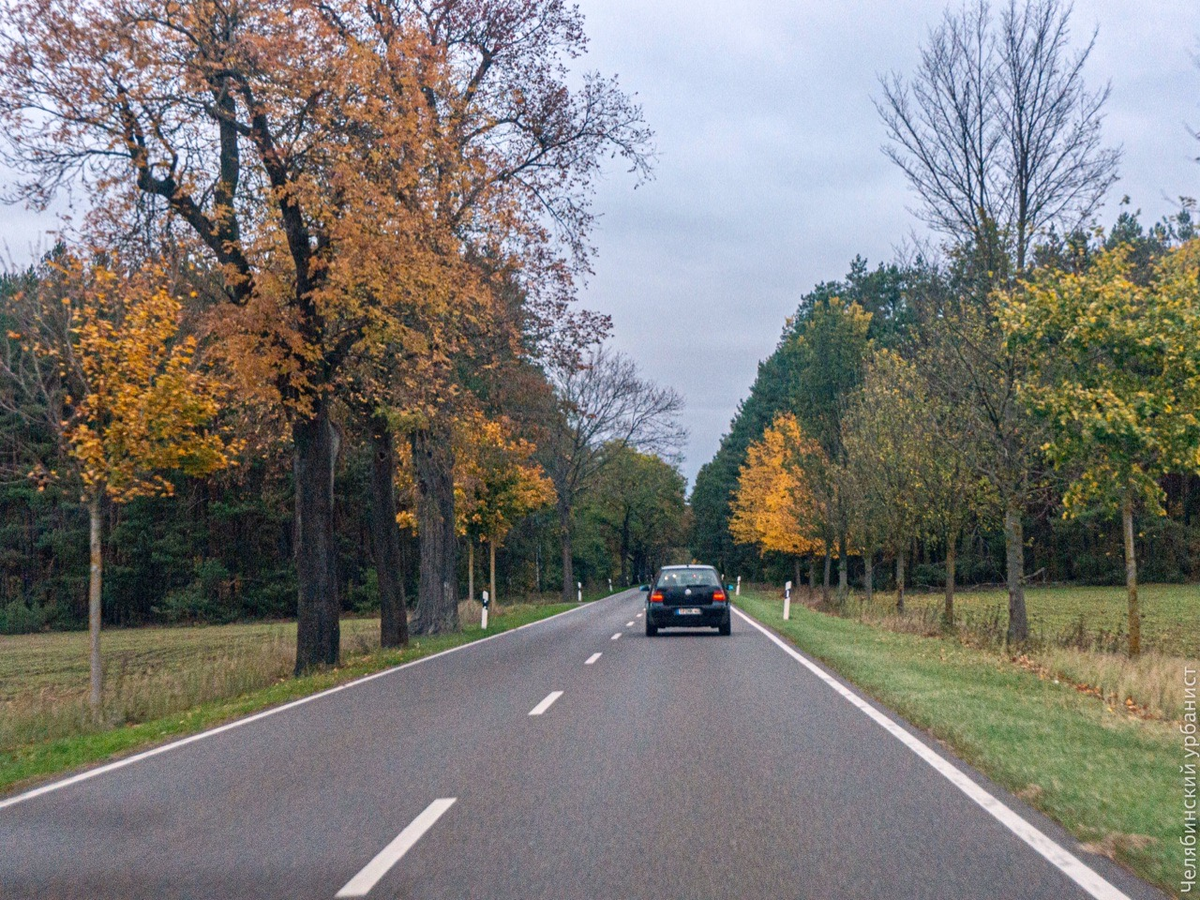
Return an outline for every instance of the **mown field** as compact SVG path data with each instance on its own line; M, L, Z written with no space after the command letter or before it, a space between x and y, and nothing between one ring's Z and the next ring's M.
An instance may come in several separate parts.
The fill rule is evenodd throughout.
M1061 823L1079 838L1085 851L1117 859L1166 890L1177 893L1182 872L1182 784L1178 773L1184 749L1177 722L1144 714L1043 668L1022 655L1016 659L990 648L964 644L954 635L931 635L887 628L883 622L856 621L794 606L791 620L785 622L776 592L744 591L739 603L745 611L781 633L915 725L948 744L954 752L1029 803ZM1078 603L1096 595L1089 589L1079 590L1032 591L1032 603L1041 609L1066 595ZM1150 661L1182 690L1184 659L1153 654ZM1119 656L1092 652L1079 657L1099 667L1124 665ZM1167 590L1188 614L1186 593ZM1163 634L1177 634L1181 625L1160 621Z

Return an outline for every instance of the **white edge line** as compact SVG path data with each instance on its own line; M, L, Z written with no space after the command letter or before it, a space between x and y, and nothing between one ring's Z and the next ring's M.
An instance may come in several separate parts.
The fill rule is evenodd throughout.
M455 802L457 798L439 798L433 802L408 825L336 894L334 898L357 898L366 896L383 877Z
M0 810L125 767L149 758L263 719L347 689L352 688L434 659L533 627L563 616L589 608L600 600L582 605L576 605L552 616L413 660L245 717L76 774L58 781L54 781L6 799L0 799Z
M734 609L740 617L755 628L882 727L1008 829L1097 900L1132 900L1128 896L1047 835L1027 821L949 762L819 666L805 657L781 638L740 610Z
M528 713L529 716L540 716L558 699L562 696L564 692L560 690L551 692Z
M585 665L592 665L602 656L602 652L597 652L593 654L586 660Z

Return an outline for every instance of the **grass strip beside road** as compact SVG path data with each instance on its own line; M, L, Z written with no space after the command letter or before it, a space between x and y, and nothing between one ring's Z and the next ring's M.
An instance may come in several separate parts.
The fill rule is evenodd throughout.
M507 607L502 615L493 618L486 633L477 624L464 627L460 633L414 638L407 648L343 655L343 665L297 678L285 678L269 686L227 698L205 702L178 713L99 732L80 734L8 748L0 752L0 796L25 789L47 779L144 750L170 740L185 737L245 716L304 697L371 674L526 625L572 608L578 604L514 605Z
M955 640L893 632L793 605L791 621L782 620L782 601L773 595L743 591L739 608L780 634L910 722L949 746L961 758L1078 836L1085 852L1102 853L1127 865L1145 879L1175 894L1182 876L1182 740L1177 728L1168 722L1141 720L1098 699L1020 668L1002 655L961 645Z

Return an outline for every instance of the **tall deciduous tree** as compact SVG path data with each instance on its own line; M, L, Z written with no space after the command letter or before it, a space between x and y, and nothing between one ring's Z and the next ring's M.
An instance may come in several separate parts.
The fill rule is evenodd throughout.
M1200 473L1200 297L1200 242L1193 241L1168 254L1156 267L1149 284L1138 283L1127 248L1101 252L1082 273L1047 269L1009 295L1001 316L1010 341L1028 347L1035 366L1020 386L1023 398L1050 426L1047 453L1055 465L1074 475L1064 496L1065 516L1072 517L1091 505L1120 514L1124 541L1128 600L1128 653L1135 657L1142 650L1133 518L1140 507L1153 514L1164 514L1161 479L1169 473Z
M621 586L649 579L668 551L682 544L686 516L685 479L675 466L652 454L642 453L628 446L618 446L605 451L612 457L599 475L595 488L584 503L581 520L599 526L617 568L612 574Z
M567 602L574 597L573 553L572 546L574 509L612 459L612 449L627 446L665 456L676 454L686 434L676 419L683 406L683 399L674 389L661 387L640 377L632 358L600 346L580 365L569 361L557 368L554 375L557 403L546 430L547 437L539 448L543 465L553 483L556 492L563 579L562 595Z
M988 451L986 436L980 434L980 421L967 414L941 389L937 378L929 376L936 362L919 358L914 365L922 378L917 386L921 392L912 400L917 403L921 417L920 431L915 448L924 454L922 514L924 536L931 546L940 545L945 554L945 586L942 619L946 627L953 627L959 541L971 526L979 523L991 524L998 506L995 485L980 472L981 462Z
M887 155L899 166L920 198L922 219L956 243L983 245L989 228L997 228L1018 272L1025 270L1031 241L1052 224L1065 234L1090 218L1115 180L1120 152L1102 145L1101 124L1109 87L1090 92L1083 81L1083 68L1093 48L1096 35L1078 52L1071 51L1069 26L1072 4L1066 0L1007 0L996 15L987 0L973 0L959 9L949 9L921 49L921 63L909 80L897 74L881 79L882 96L875 105L888 131Z
M603 158L620 155L641 178L648 173L650 135L639 109L613 79L590 72L577 79L569 77L568 61L583 54L586 43L582 13L559 0L372 0L363 4L374 35L402 61L410 30L420 33L423 45L443 62L441 66L400 67L396 90L402 112L417 97L420 120L435 139L426 206L454 239L439 246L452 264L461 259L518 289L524 298L522 341L532 355L553 363L575 358L575 348L596 338L608 324L601 317L569 313L577 277L589 269L592 187ZM421 572L413 627L421 633L457 627L457 605L453 457L445 452L451 441L457 388L454 361L470 354L470 327L457 329L458 344L450 343L445 332L429 344L434 364L419 380L410 436L421 496ZM454 302L453 290L440 299Z
M926 426L921 379L913 366L893 351L879 351L867 365L861 386L848 400L847 411L842 423L848 485L853 491L854 518L864 530L857 540L871 554L876 540L896 559L897 609L903 611L906 557L912 544L923 535L931 436Z
M36 296L19 304L24 320L8 338L21 343L24 353L7 357L0 365L5 377L20 384L26 395L41 394L45 424L58 438L71 472L59 472L41 464L29 474L40 483L67 477L88 512L90 537L89 620L90 644L90 702L94 714L101 712L102 678L100 647L102 571L102 504L106 499L120 504L142 496L171 495L175 489L167 474L205 475L232 464L235 447L213 427L225 389L221 383L196 368L196 339L180 333L181 302L170 292L165 274L153 266L130 272L103 263L89 264L69 255L55 261L36 287Z

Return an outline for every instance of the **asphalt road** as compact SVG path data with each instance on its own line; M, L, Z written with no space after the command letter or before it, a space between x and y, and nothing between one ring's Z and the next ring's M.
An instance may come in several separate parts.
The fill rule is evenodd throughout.
M397 670L38 795L0 802L0 898L20 898L335 898L614 898L838 898L1158 898L1163 896L1106 860L1082 853L1068 835L901 723L798 659L736 615L731 638L704 631L644 636L640 593L627 592L517 631ZM1064 869L1094 883L1089 893Z

